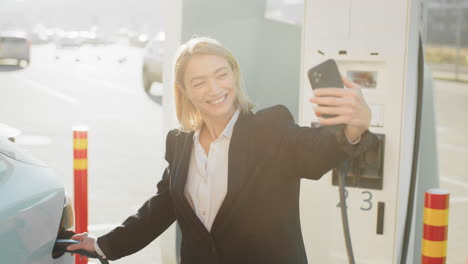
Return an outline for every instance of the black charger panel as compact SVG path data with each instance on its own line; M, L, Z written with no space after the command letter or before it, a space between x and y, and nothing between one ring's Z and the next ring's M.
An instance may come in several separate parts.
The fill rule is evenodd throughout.
M384 158L385 136L384 134L376 134L378 140L378 144L374 145L367 151L350 161L350 167L345 179L345 187L352 187L370 189L383 190L383 178ZM332 175L332 185L338 185L339 169L334 169Z

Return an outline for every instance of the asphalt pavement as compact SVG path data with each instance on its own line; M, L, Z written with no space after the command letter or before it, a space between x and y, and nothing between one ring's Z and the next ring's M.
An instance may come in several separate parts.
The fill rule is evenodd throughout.
M468 154L468 136L467 138L468 126L466 115L468 112L468 83L440 81L434 81L434 99L436 115L438 152L439 163L440 187L450 192L450 205L448 230L447 264L464 264L468 263Z
M88 143L89 185L89 232L97 236L107 232L137 210L146 200L156 192L156 184L162 175L163 167L163 142L165 137L161 131L161 106L153 102L144 92L141 80L142 49L125 46L84 47L77 49L59 50L53 45L32 46L31 57L31 65L25 69L13 71L11 66L0 69L1 94L0 99L0 121L22 130L23 134L17 138L17 142L56 170L63 179L67 191L73 196L73 149L72 126L84 125L89 127ZM160 263L160 252L157 240L145 249L133 255L112 263Z

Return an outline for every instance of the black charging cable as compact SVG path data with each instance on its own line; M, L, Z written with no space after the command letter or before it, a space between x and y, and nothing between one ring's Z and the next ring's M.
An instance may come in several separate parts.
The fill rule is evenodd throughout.
M345 193L345 183L346 177L350 168L350 162L351 161L347 160L341 164L338 168L339 174L339 187L340 205L342 221L343 230L348 258L348 264L355 264L355 261L353 252L351 239L349 225L347 210L346 200Z
M54 246L54 252L59 253L67 252L69 253L76 254L88 257L89 258L93 258L98 259L101 263L102 264L109 264L109 262L105 259L104 259L95 252L91 252L86 250L81 249L72 251L67 249L68 246L75 244L79 244L81 242L80 241L69 239L57 239Z

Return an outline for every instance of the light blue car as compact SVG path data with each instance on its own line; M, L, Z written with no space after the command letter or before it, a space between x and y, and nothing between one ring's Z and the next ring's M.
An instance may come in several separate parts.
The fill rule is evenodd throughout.
M67 230L73 226L73 211L70 201L66 196L63 183L53 170L26 152L6 137L0 137L0 263L11 264L43 264L74 263L73 258L69 253L61 254L53 253L54 244L58 236L66 236Z

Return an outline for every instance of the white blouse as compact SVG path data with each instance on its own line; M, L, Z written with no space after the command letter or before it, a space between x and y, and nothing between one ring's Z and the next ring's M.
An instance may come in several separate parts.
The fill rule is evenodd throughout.
M196 214L208 231L210 231L215 218L223 202L227 192L228 176L228 160L229 146L234 126L241 110L237 110L232 117L223 131L217 139L212 142L209 149L209 154L205 152L199 141L200 130L195 131L193 138L194 138L187 179L184 191L184 194Z
M230 140L233 132L233 128L239 116L240 110L237 110L223 131L217 139L211 143L208 155L205 152L199 141L200 130L195 131L193 138L194 138L187 179L184 191L184 194L196 214L208 231L210 231L216 215L219 210L227 192L228 174L228 156ZM95 250L101 257L106 258L99 246L96 239L94 243Z

